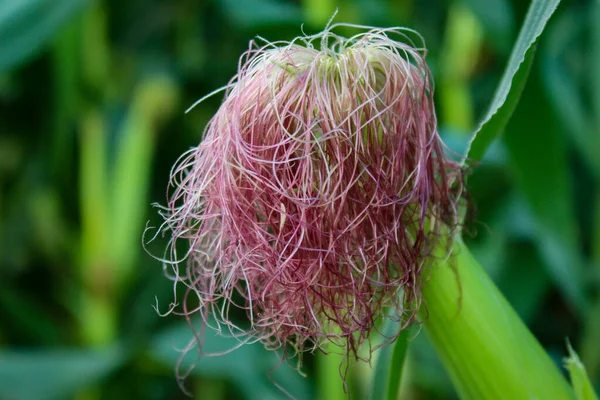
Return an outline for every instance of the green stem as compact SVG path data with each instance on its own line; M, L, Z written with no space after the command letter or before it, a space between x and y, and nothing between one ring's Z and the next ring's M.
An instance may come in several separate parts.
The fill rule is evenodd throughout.
M574 399L573 391L561 373L503 296L458 237L455 242L452 256L446 261L439 260L431 269L430 276L423 286L423 298L427 308L422 315L426 331L447 369L459 394L462 399Z
M80 320L83 341L87 344L98 346L109 344L116 334L116 317L113 311L112 296L113 278L109 260L107 256L108 250L108 229L107 188L106 141L107 137L105 124L98 110L86 112L81 124L80 135L80 199L82 228L81 259L81 273L84 290L82 294L82 306L80 312Z
M80 56L79 65L82 83L97 96L96 101L92 100L82 114L79 133L80 151L80 178L81 238L81 277L83 285L81 306L79 315L82 339L88 346L105 346L116 338L118 314L115 301L113 267L109 258L110 220L108 163L108 130L102 114L102 105L105 93L108 80L110 65L106 27L106 20L102 4L98 1L84 12L80 21L78 42L80 47L77 52Z
M111 85L110 79L111 57L107 29L107 18L102 2L95 2L83 15L82 19L81 46L80 50L81 54L82 76L84 82L88 88L93 90L100 100L105 100Z
M336 10L336 5L334 1L330 0L303 0L302 4L304 9L305 19L307 23L313 26L322 28L328 21L332 16Z
M441 61L443 73L440 80L440 90L442 119L444 123L456 129L467 132L473 128L474 119L473 114L472 97L470 92L469 83L475 63L478 58L483 34L477 19L469 9L462 3L453 3L450 8L443 55Z
M346 400L347 396L344 391L344 387L340 373L340 369L344 360L344 356L333 352L328 354L320 353L317 354L317 384L319 399L326 400Z
M412 330L408 329L404 329L400 333L395 342L381 348L374 369L371 385L370 400L394 400L398 398L402 378L409 339L412 334ZM384 330L385 337L391 337L401 328L401 322L397 322L393 320L387 320Z
M179 96L177 87L173 81L165 77L148 77L137 85L126 120L119 133L119 143L110 183L111 231L109 241L110 258L112 262L117 289L124 289L135 270L134 266L140 253L139 234L143 231L146 207L156 141L159 126L176 108Z

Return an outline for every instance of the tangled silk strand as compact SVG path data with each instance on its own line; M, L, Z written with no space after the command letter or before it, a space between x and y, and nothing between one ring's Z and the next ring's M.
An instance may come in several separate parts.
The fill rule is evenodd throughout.
M406 325L413 321L420 304L421 273L440 235L449 235L457 223L457 204L462 187L460 164L447 158L437 131L431 74L425 62L425 48L417 48L407 35L413 31L395 29L371 29L348 39L336 35L329 29L318 35L300 38L290 43L269 43L259 48L254 42L240 60L239 71L228 86L222 105L206 128L203 142L183 156L173 170L162 230L173 233L166 258L176 285L185 285L185 301L178 311L189 318L198 314L206 326L239 338L242 342L259 341L274 349L291 346L298 352L319 348L324 341L332 341L353 355L368 337L377 319L385 316L384 307L392 306ZM242 328L234 323L234 310L243 310L251 325ZM189 246L183 257L177 254L176 244L183 239Z

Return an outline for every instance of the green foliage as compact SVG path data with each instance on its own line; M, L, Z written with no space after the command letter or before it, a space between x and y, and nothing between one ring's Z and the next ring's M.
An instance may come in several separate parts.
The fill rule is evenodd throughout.
M277 24L299 24L303 21L300 16L300 8L293 4L282 2L275 0L250 0L246 1L238 0L222 0L222 6L232 19L236 23L247 28Z
M496 45L500 51L508 53L513 44L513 36L516 30L514 18L514 14L511 3L503 0L486 0L482 1L472 0L467 0L466 2L478 18L487 32L489 36L490 41Z
M528 76L534 56L535 48L534 44L561 0L548 1L542 0L534 0L529 9L528 13L514 47L507 66L490 105L471 140L467 154L470 159L480 161L491 142L503 131L510 117L516 106Z
M90 0L66 0L62 1L44 0L27 0L23 1L1 0L0 5L0 50L0 72L6 71L24 61L42 48L53 36L64 23L87 4Z
M522 103L517 108L505 134L505 141L511 164L511 173L515 175L516 182L531 208L534 221L534 237L541 256L545 259L549 274L554 280L577 315L581 315L587 310L587 300L583 286L584 266L580 254L578 233L575 224L575 211L573 190L570 186L572 181L568 171L568 154L565 137L560 134L558 122L553 115L545 115L545 111L548 107L541 95L537 77L531 77L522 96ZM544 144L540 150L540 143Z
M573 386L574 387L577 400L599 400L588 377L584 366L581 362L578 356L569 343L567 343L569 353L569 357L565 359L564 363L566 368L569 372Z
M178 365L179 372L183 375L190 371L193 376L220 378L227 378L236 385L237 389L249 399L277 399L281 397L281 391L270 382L265 372L273 368L272 379L297 399L308 399L313 398L310 382L303 378L287 363L279 365L279 354L265 350L260 344L251 344L243 345L236 339L211 333L207 334L202 345L202 352L209 355L199 360L196 351L195 339L188 324L182 323L164 330L156 336L150 346L149 356L154 360L165 365ZM233 351L220 355L213 355L229 350ZM183 351L193 344L189 351Z
M305 32L319 31L338 7L336 21L383 26L405 25L422 32L429 48L428 59L435 77L440 132L462 155L474 120L481 120L470 143L469 158L482 164L473 167L467 184L474 217L466 218L463 240L546 350L558 358L567 354L563 338L570 337L589 375L589 382L582 380L580 362L568 364L576 390L600 385L600 156L600 46L599 3L591 0L576 2L532 1L502 0L345 1L239 0L191 1L141 0L133 2L110 0L0 0L0 399L187 398L177 384L175 366L193 334L185 322L175 316L160 318L151 307L157 298L162 309L173 300L172 282L165 278L160 263L142 251L141 235L147 218L151 227L161 223L149 203L164 203L169 169L179 155L200 141L205 124L221 102L217 95L185 115L183 110L200 97L226 84L236 71L238 58L257 34L272 41L290 39ZM182 359L181 369L196 365L183 384L196 398L283 399L277 383L297 399L317 398L325 393L341 394L340 357L305 354L301 368L304 377L285 363L268 375L279 356L254 343L222 356L196 358L195 349ZM353 398L394 398L394 393L409 399L454 399L458 395L426 335L412 331L378 352L373 365L351 361L348 373L348 390ZM237 346L235 339L209 334L204 344L204 352L217 352ZM168 238L158 237L146 247L153 255L161 256ZM383 328L391 332L399 327L391 323Z
M427 304L427 319L424 324L427 333L444 362L461 398L467 400L517 398L527 395L533 398L573 399L573 392L546 352L539 344L461 241L457 239L454 244L452 256L445 258L438 254L439 260L433 265L430 278L423 286L423 297Z
M375 399L396 400L399 394L400 384L406 356L408 344L412 331L409 329L403 329L397 338L394 343L384 346L379 350L374 370L371 384L370 399L377 400ZM402 322L392 319L386 321L382 334L382 341L394 336L402 327Z
M600 177L600 159L597 155L597 150L600 146L600 136L593 125L599 126L591 110L586 109L586 98L581 93L578 82L587 77L581 76L583 71L572 71L575 67L572 60L567 59L567 52L571 52L575 49L582 51L579 42L585 40L586 24L581 23L585 15L584 10L570 9L558 16L557 21L550 27L547 39L540 55L543 59L542 70L542 76L545 80L547 90L558 114L572 133L570 138L594 174ZM597 73L591 73L589 79L593 94L600 83L600 80ZM600 104L600 100L596 99L593 105ZM593 64L589 66L590 72L595 68ZM599 17L597 11L590 14ZM593 23L590 27L594 28L598 25ZM591 42L596 43L597 39Z
M0 375L2 379L0 386L0 398L7 399L28 399L49 400L70 398L83 389L98 382L117 369L128 356L122 347L118 346L97 351L82 349L74 349L23 351L0 351Z

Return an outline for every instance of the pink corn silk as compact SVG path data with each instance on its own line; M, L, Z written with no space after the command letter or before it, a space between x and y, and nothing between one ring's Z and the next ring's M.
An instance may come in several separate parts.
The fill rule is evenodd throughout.
M293 345L296 352L317 348L325 341L332 341L355 356L360 344L367 339L377 319L385 317L383 307L393 306L406 326L414 321L420 302L421 273L441 234L450 235L457 223L457 204L463 186L460 164L446 157L437 130L431 74L425 62L425 48L416 49L401 29L374 29L346 40L327 32L299 44L252 46L240 59L239 72L230 83L222 105L207 126L200 146L185 154L173 169L165 228L173 232L169 250L177 284L186 286L186 300L181 311L188 319L197 314L212 328L228 331L242 340L263 342L270 349ZM244 310L250 320L250 328L237 327L230 315L234 308ZM174 244L182 239L189 242L189 252L178 258ZM315 38L334 42L320 51L311 46ZM396 34L409 44L391 40Z

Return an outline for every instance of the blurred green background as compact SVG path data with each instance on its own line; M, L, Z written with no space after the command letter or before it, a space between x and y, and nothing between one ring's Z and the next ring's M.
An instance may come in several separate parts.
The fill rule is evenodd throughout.
M0 0L0 400L72 399L188 399L176 382L175 365L192 334L182 317L159 317L153 306L165 312L173 300L172 285L157 262L142 250L142 234L147 220L152 227L161 222L151 202L165 203L169 169L180 154L199 142L204 126L222 99L217 95L185 115L184 110L200 97L226 84L236 72L239 57L256 35L275 41L321 30L337 7L336 21L382 26L406 26L419 30L429 46L428 60L436 79L436 98L440 130L449 146L460 153L492 97L529 3L517 0L302 0L209 0L205 1L133 0ZM472 212L464 237L476 256L558 364L562 361L567 336L581 356L598 389L600 374L600 1L563 1L537 47L536 61L519 105L504 134L468 179ZM185 388L197 399L277 399L286 397L270 380L267 371L277 364L278 356L251 344L228 355L197 360L193 353L182 361L182 371L198 362L185 381ZM411 342L401 395L403 399L456 399L449 380L423 332ZM305 378L284 364L271 377L298 399L329 398L320 393L314 355L304 359ZM352 363L348 380L352 399L365 399L371 370L367 364ZM218 351L232 346L231 340L208 335L206 349ZM167 239L158 238L147 246L152 254L161 254Z

